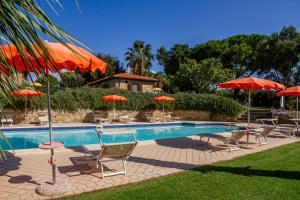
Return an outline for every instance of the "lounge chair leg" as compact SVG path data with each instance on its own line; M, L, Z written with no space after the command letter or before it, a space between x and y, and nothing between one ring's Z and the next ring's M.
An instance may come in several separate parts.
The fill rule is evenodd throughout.
M265 144L268 144L267 138L268 137L264 136L265 142Z
M102 179L104 179L104 171L102 162L100 160L100 166L102 175Z
M96 160L96 167L98 170L99 166L99 159L97 155Z
M233 151L231 150L231 146L229 142L228 144L229 152Z
M124 174L126 174L126 159L123 159L123 162Z

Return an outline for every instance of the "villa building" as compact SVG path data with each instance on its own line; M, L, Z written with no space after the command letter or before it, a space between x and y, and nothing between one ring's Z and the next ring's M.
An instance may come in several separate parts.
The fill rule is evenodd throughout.
M153 88L157 85L158 79L153 78L145 76L138 75L126 73L121 73L98 80L90 84L90 85L94 85L99 86L105 88L116 88L132 91L151 92Z

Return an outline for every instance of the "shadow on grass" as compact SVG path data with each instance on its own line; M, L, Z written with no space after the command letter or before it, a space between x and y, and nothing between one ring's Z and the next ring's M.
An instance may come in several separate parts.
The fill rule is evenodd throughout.
M294 171L274 170L268 170L258 169L254 169L248 166L246 167L237 167L221 166L209 165L201 168L197 168L193 169L193 171L197 171L202 173L215 172L222 172L245 176L251 177L253 176L270 177L286 179L299 180L300 180L300 171Z

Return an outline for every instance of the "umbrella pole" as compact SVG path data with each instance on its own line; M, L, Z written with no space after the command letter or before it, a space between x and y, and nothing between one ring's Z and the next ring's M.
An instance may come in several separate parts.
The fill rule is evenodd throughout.
M251 100L251 91L249 88L248 97L248 127L250 124L250 114Z
M25 97L25 106L24 113L26 116L27 110L27 97Z
M116 117L116 111L115 106L115 102L114 100L113 107L113 119L117 118Z
M163 119L165 123L165 112L164 109L165 111L164 106L164 100L163 103L163 117L164 119Z
M299 102L299 98L297 95L297 103L296 107L297 109L296 118L297 132L298 135L298 126L299 128L298 122L298 118L299 120L298 115L298 106Z
M50 89L49 74L49 70L47 67L46 71L47 81L47 94L48 112L49 130L49 140L51 146L52 144L53 139L52 136L52 126L51 109L51 104ZM56 166L54 162L54 150L55 149L51 148L51 155L50 159L52 167L52 184L55 184L56 182Z

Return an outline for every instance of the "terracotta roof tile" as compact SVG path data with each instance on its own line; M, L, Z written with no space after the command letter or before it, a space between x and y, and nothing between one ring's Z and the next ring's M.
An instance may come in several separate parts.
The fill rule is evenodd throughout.
M126 79L137 80L150 81L155 82L159 80L157 79L145 76L138 75L126 73L121 73L119 74L118 74L108 77L95 81L91 83L90 84L90 85L103 82L107 80L116 79Z

